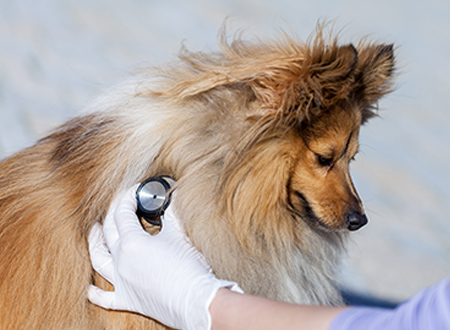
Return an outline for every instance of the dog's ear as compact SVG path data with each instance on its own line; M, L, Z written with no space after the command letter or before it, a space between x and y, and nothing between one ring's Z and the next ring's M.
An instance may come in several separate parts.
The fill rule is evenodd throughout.
M267 50L267 63L257 68L252 75L246 77L245 84L251 87L257 99L262 102L262 107L272 111L271 115L289 122L295 121L300 123L305 118L318 114L324 109L341 100L349 98L353 94L354 88L354 73L357 62L357 49L352 45L338 46L336 40L326 43L320 34L310 45L296 44L290 39L270 50L277 53L276 57L270 58L270 52Z
M277 86L279 91L275 93L283 96L280 107L284 112L288 111L294 114L297 121L301 121L304 117L308 117L312 114L317 114L341 100L347 99L353 92L353 74L355 70L357 61L357 51L353 45L337 46L336 40L327 44L319 37L313 44L305 48L303 58L294 77L283 82L278 82ZM287 86L283 87L283 83ZM280 85L284 89L280 89Z
M377 101L383 96L391 92L393 88L393 79L395 63L394 54L394 48L392 44L388 45L369 45L363 44L358 47L358 52L357 77L355 83L355 94L357 99L361 102L364 109L363 114L363 123L368 119L374 115L373 109L376 105Z

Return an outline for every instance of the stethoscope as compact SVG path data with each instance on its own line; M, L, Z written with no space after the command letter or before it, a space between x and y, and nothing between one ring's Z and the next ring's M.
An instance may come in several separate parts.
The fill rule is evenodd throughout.
M150 224L158 226L161 226L161 218L168 207L170 203L175 182L171 177L165 176L161 176L157 177L152 177L147 179L140 184L136 192L137 208L137 214Z

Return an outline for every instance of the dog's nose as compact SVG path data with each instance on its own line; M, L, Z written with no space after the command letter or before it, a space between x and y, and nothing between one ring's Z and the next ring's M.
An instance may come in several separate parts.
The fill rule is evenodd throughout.
M367 224L368 220L365 214L362 214L358 212L352 211L345 213L345 219L347 226L347 227L350 231L354 231L359 229L365 225Z

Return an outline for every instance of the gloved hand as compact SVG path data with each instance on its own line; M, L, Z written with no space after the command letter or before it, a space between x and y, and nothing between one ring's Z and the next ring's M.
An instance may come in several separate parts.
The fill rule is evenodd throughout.
M218 289L225 286L235 291L243 292L235 283L217 279L214 275L201 254L190 243L180 228L172 206L167 209L164 216L160 233L153 236L144 231L136 215L136 186L126 192L121 199L113 202L104 223L103 230L100 224L94 225L89 236L89 249L93 268L114 286L115 291L105 291L91 284L87 295L91 302L107 309L134 311L150 317L176 329L211 329L211 321L209 307Z

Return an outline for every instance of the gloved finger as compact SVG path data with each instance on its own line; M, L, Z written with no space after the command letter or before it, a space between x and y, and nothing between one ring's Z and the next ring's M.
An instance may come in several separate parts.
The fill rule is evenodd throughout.
M136 214L137 203L136 200L136 191L138 187L137 185L127 190L121 199L116 209L114 217L117 230L121 238L125 240L125 236L130 235L134 238L146 233L145 232L142 227Z
M95 271L97 271L100 275L113 284L114 273L114 269L112 257L108 249L105 244L105 240L103 236L102 229L100 223L95 223L91 230L88 238L89 252L92 265Z
M115 244L119 238L119 234L115 225L115 221L114 218L116 209L123 195L123 192L118 194L111 203L103 224L103 231L107 246L111 249Z
M115 292L109 291L105 291L91 284L88 290L88 300L97 305L106 309L118 309L115 305Z
M160 233L157 235L166 235L166 233L176 233L176 235L184 236L185 235L184 231L181 226L178 218L175 212L173 205L170 205L165 212L163 217L162 220L162 227ZM173 199L174 195L173 197L172 195L172 201Z

